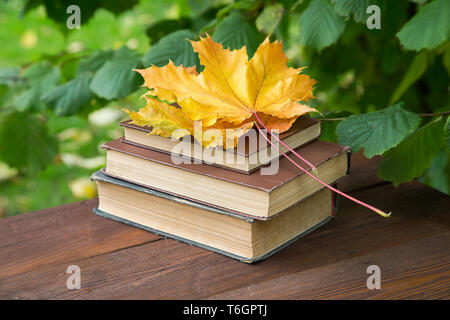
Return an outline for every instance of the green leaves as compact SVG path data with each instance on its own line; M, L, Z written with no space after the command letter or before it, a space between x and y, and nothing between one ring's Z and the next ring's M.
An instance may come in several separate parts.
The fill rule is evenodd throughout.
M446 194L450 194L450 155L447 154L444 149L440 149L442 150L435 156L431 162L430 166L418 180Z
M424 126L408 137L394 149L386 153L384 158L379 165L379 174L380 178L390 181L396 186L403 182L409 181L419 176L429 167L432 160L442 147L443 143L443 137L442 133L443 127L443 119L439 118Z
M100 97L107 99L121 98L126 96L136 90L137 90L139 83L139 78L133 70L139 66L140 60L136 52L131 50L126 47L123 47L116 52L115 51L113 58L105 63L96 73L90 84L90 88L94 93Z
M57 140L48 135L46 126L37 116L27 113L15 112L10 114L2 120L0 127L0 153L3 161L11 167L20 169L25 168L31 173L35 173L43 168L52 162L57 150Z
M124 10L132 8L138 2L137 0L123 1L115 1L99 0L95 1L89 0L83 0L75 2L71 0L61 0L56 2L44 0L27 0L24 10L25 12L41 4L45 7L47 15L57 22L66 23L67 17L67 8L74 3L81 7L81 22L84 23L88 21L97 9L102 8L118 14Z
M113 57L113 52L112 50L108 50L106 51L97 51L88 57L83 59L78 63L77 67L76 74L79 75L86 72L94 73L95 72L105 63Z
M144 66L147 67L151 65L155 65L159 67L166 65L169 61L169 59L173 61L175 65L182 65L186 67L190 67L195 65L199 65L198 55L194 52L191 44L188 39L192 40L195 38L195 34L189 30L179 30L164 37L155 45L150 48L144 56L143 59Z
M445 67L447 71L447 74L450 75L450 46L449 46L444 54L443 59L443 64Z
M15 100L16 105L18 110L22 111L27 110L33 107L36 109L39 103L41 97L52 89L57 86L61 79L60 72L58 68L45 61L30 65L23 74L23 78L27 81L27 89L20 94Z
M320 51L325 48L336 42L344 30L345 26L345 22L343 20L333 8L327 0L312 0L308 7L300 16L300 43L306 46L310 46Z
M152 44L157 43L161 39L166 36L177 31L191 28L192 22L190 18L182 17L178 19L167 19L158 21L147 28L146 33Z
M404 76L401 82L394 92L390 100L390 104L397 102L412 84L421 78L427 68L428 62L428 53L424 50L417 55L412 62L412 63L406 74Z
M191 8L192 11L194 16L197 16L203 13L213 6L218 1L214 0L187 0L190 8Z
M23 76L28 82L28 83L41 93L44 93L53 88L60 80L60 72L58 68L53 66L49 63L45 61L31 65L23 74Z
M336 129L340 121L338 120L327 121L326 119L334 119L338 119L350 116L351 114L350 112L344 111L335 111L328 113L323 116L317 118L320 119L325 119L321 121L321 140L332 142L337 142L338 138L336 133Z
M81 5L83 20L95 14L88 24L82 24L82 30L72 31L64 35L46 15L65 23L67 6L51 7L48 1L34 0L28 2L23 20L19 20L14 4L3 5L0 15L7 25L0 34L0 43L10 44L0 48L3 65L0 69L0 119L4 136L3 124L12 123L23 131L16 132L17 140L11 136L3 137L0 156L22 168L31 166L33 152L16 150L36 132L37 140L34 144L47 145L49 149L36 157L37 167L41 168L51 161L56 149L45 130L46 123L31 113L43 112L46 105L52 117L84 114L101 105L93 102L125 98L138 89L140 78L132 69L153 65L163 66L171 59L176 65L199 66L198 58L187 39L195 39L206 31L226 47L236 49L246 45L250 57L267 34L282 41L294 67L309 66L308 73L318 80L316 107L327 115L318 118L348 118L342 121L322 121L322 139L350 145L355 152L363 147L365 156L384 155L382 176L399 183L413 176L438 189L445 190L444 176L450 165L445 166L445 154L450 156L450 124L448 118L443 120L441 134L443 143L438 154L430 155L429 169L424 172L415 163L429 144L408 156L414 164L401 165L398 153L407 151L404 144L415 136L419 144L429 136L428 129L418 129L421 119L418 115L407 111L399 104L383 110L365 114L369 110L376 110L376 106L392 105L401 99L407 103L408 109L420 113L438 113L448 109L447 94L450 65L449 32L449 0L374 1L362 0L285 0L281 1L245 0L234 1L184 0L171 3L164 1L139 1L132 11L124 12L118 17L104 10L95 11L101 7L114 12L130 7L138 1L117 5L103 0L96 4ZM362 23L368 18L367 7L372 4L379 4L382 12L382 30L368 30L350 20ZM128 45L118 50L90 51L95 48L115 48L123 44ZM411 165L412 169L406 174L401 171ZM415 55L402 49L418 50ZM358 114L353 116L341 110L348 110ZM136 92L129 100L133 101L140 93ZM30 63L44 58L49 61ZM30 125L30 137L25 135ZM54 14L64 11L63 16Z
M334 0L334 7L337 13L338 13L342 16L347 17L353 16L356 22L365 22L367 16L366 11L369 5L374 4L369 0Z
M230 15L223 19L217 26L215 31L212 36L214 41L222 43L225 48L238 49L245 45L247 46L247 52L250 58L253 55L263 38L262 34L259 33L255 27L247 22L241 13L237 11L233 11Z
M450 156L450 116L446 118L448 119L447 120L444 127L445 146L447 152Z
M450 35L450 1L446 0L435 0L425 5L411 20L407 22L397 34L398 39L404 48L411 50L419 51L424 48L429 49L433 49L449 39Z
M47 93L42 99L46 103L53 109L56 115L63 116L73 115L81 110L94 96L89 87L89 82L91 77L88 73L84 73L79 76Z
M15 67L9 67L5 68L0 68L0 85L5 84L12 84L14 80L18 78L20 73L20 69Z
M388 108L378 111L365 114L353 115L342 121L337 127L337 132L340 144L351 146L352 152L356 152L363 148L365 157L371 158L376 155L380 155L399 144L402 140L417 128L421 120L418 115L402 109L402 102Z
M261 13L257 18L255 23L258 30L264 33L272 33L276 28L280 22L284 12L284 8L282 4L275 4L271 5L265 6L264 10Z
M88 57L83 59L77 64L76 77L60 86L54 87L54 86L41 97L42 101L59 116L70 116L82 111L94 97L94 93L100 97L108 99L119 98L125 97L137 89L139 84L139 79L133 69L139 66L140 62L139 55L126 47L122 48L114 52L112 50L104 51L97 51ZM25 96L24 101L36 99L32 94L31 97ZM47 74L56 67L46 66ZM32 90L37 90L34 86Z

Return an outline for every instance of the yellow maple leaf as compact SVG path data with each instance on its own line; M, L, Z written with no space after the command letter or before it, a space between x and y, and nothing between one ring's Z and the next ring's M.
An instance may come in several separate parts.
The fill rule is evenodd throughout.
M270 129L277 129L281 132L287 130L297 117L316 110L298 102L313 98L312 90L316 82L308 76L300 73L301 69L289 68L287 64L288 59L282 49L282 44L278 42L271 42L267 39L261 44L252 58L248 60L246 47L236 50L224 49L221 44L215 42L209 35L197 41L191 41L194 51L199 54L200 62L205 68L200 74L182 66L175 66L171 61L164 67L152 66L146 69L137 70L143 77L145 81L144 85L152 90L149 93L169 102L177 102L187 116L194 120L201 120L207 125L212 125L219 120L237 124L248 122L256 113L271 123Z
M254 124L261 135L287 159L306 174L329 189L385 217L391 215L356 199L325 183L293 160L269 139L261 128L282 132L288 130L297 117L316 110L301 103L315 97L312 92L316 81L305 75L300 73L302 69L291 68L287 66L288 59L282 49L282 44L278 42L271 43L268 38L260 45L252 58L248 60L246 47L236 50L225 49L208 35L198 41L191 41L194 51L199 54L200 62L205 68L200 74L192 67L177 66L171 61L164 67L152 66L146 69L137 70L145 79L144 85L151 90L146 94L171 103L177 103L178 107L153 99L146 95L147 105L137 112L129 112L130 116L136 124L153 126L152 134L165 136L180 137L188 134L192 135L205 146L225 145L225 147L235 146L239 136L245 134ZM314 166L274 135L272 136L315 171ZM201 120L201 126L196 126L197 120ZM205 128L211 129L202 133Z
M203 126L201 122L196 123L185 114L181 108L155 99L148 96L144 96L147 102L145 106L138 111L132 111L124 109L129 115L133 123L142 126L152 127L150 134L156 134L165 137L170 137L174 139L179 139L187 135L191 135L205 147L211 147L222 146L226 148L234 148L237 143L237 139L251 129L253 124L249 122L241 125L230 126L230 124L222 121L218 121L211 126Z
M147 102L145 106L137 111L132 111L124 109L129 115L133 123L140 126L145 126L152 127L151 134L156 134L165 137L173 137L175 140L187 135L191 134L190 128L192 127L192 121L183 113L181 109L176 107L149 97L148 96L144 96Z

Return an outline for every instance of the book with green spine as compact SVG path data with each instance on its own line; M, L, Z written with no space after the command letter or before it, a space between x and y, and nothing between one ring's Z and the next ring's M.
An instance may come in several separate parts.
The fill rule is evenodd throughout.
M248 216L214 207L201 202L194 201L111 177L107 175L102 171L98 171L90 177L97 183L99 194L99 207L93 210L98 215L124 223L167 237L194 245L249 263L255 262L266 258L329 221L336 211L336 199L330 190L324 188L313 194L287 209L280 214L267 220L259 220Z

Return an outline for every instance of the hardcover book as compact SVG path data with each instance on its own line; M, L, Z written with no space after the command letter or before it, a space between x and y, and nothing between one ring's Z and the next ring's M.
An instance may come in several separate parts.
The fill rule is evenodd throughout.
M118 221L161 235L217 252L244 262L250 263L266 258L294 241L326 223L334 215L336 199L332 196L331 190L324 188L286 210L282 214L265 221L259 220L202 203L175 196L171 194L148 188L108 176L99 170L90 177L97 183L99 195L99 207L93 211L98 215Z
M119 123L124 129L124 142L136 145L145 148L170 154L176 150L182 156L243 173L250 173L269 163L279 155L278 151L265 141L254 128L238 139L237 147L229 149L217 148L212 148L206 152L204 148L197 142L193 139L186 140L174 140L156 135L149 135L153 128L140 126L130 123L133 121L130 120ZM305 116L297 119L291 128L287 131L280 134L279 138L285 143L293 149L295 149L317 139L320 135L320 122ZM279 147L282 152L289 153L289 150L280 144ZM236 160L231 162L227 161L231 157Z
M321 189L322 185L311 178L290 163L287 158L282 158L259 170L248 175L205 164L183 163L178 158L168 154L123 143L120 138L102 145L107 149L107 162L105 171L107 175L191 200L197 201L226 210L232 211L262 219L266 219L287 209ZM347 147L323 141L316 141L299 149L298 153L317 167L318 171L318 178L329 184L333 183L345 176L348 170ZM306 168L306 165L297 159L296 162ZM264 175L264 170L268 170L272 174Z

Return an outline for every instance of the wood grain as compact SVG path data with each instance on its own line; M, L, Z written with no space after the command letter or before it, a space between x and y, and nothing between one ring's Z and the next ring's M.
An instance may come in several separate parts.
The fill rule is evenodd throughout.
M97 202L91 200L0 220L0 298L7 299L227 299L371 299L388 298L411 299L448 299L450 290L449 276L450 264L450 197L417 182L405 184L398 188L380 182L374 169L374 163L354 156L353 170L344 185L348 189L357 188L353 195L385 210L393 210L392 218L385 219L342 199L337 217L320 229L303 238L266 260L252 265L248 265L205 250L169 239L165 239L94 215L91 211ZM382 274L382 290L368 290L365 284L367 277L366 269L369 264L379 264ZM81 290L68 290L66 268L73 263L81 268L82 286Z
M149 233L98 217L91 210L98 205L97 199L85 201L48 209L33 213L28 213L0 220L0 279L40 268L46 265L62 261L69 261L92 256L151 241L161 238Z
M208 298L215 299L239 299L243 297L259 299L375 299L438 298L449 294L450 282L450 231L407 243L399 246L389 247L383 250L312 269L291 274L274 279L257 283ZM381 288L368 290L366 282L369 275L366 268L371 265L379 266L381 271Z
M364 157L363 153L360 151L351 155L350 170L349 174L338 184L340 190L347 192L357 191L362 189L380 184L387 184L384 182L378 177L378 164L382 157L376 156L369 160Z

